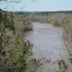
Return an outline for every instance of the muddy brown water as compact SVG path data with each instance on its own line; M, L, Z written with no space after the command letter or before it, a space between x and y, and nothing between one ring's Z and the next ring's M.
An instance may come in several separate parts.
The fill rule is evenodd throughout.
M25 39L28 40L34 45L32 50L33 54L33 57L37 59L38 61L39 59L42 65L38 68L37 72L54 72L58 71L59 68L58 67L57 61L60 60L64 60L67 64L68 62L68 60L69 54L62 38L63 34L63 29L60 27L56 27L51 24L44 23L40 23L34 22L32 23L33 27L33 31L29 31L25 33ZM69 72L71 72L70 70Z

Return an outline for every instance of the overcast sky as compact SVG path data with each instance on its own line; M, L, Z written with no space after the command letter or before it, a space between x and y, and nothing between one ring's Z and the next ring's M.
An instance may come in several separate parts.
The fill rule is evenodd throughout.
M72 10L72 0L16 0L16 3L12 2L10 2L0 1L0 8L2 9L9 10L22 11L56 11L60 10L58 11L63 10ZM10 1L11 0L9 0L9 1ZM13 1L14 1L15 0L13 0Z

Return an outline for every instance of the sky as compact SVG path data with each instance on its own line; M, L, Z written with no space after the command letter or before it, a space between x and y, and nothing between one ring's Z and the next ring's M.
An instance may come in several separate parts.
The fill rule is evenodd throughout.
M16 2L13 1L15 0L10 1L12 0L8 0L9 2L4 1L0 1L0 9L12 11L63 11L72 10L72 0L16 0Z

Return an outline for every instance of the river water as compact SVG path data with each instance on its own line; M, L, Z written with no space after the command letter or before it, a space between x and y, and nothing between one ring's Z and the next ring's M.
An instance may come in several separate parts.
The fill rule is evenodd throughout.
M33 57L37 59L38 61L39 59L42 65L38 68L38 72L55 72L59 69L58 66L57 61L60 60L65 60L63 61L68 62L68 57L69 55L67 49L65 45L62 37L63 35L63 29L60 27L56 27L51 24L43 23L34 22L32 23L33 27L33 31L29 31L25 33L25 39L29 40L33 45L34 45L32 50L33 54Z

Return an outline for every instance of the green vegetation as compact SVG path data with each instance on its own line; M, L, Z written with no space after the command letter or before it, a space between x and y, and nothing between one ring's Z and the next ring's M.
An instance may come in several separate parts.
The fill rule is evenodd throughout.
M70 63L72 63L72 57L71 55L69 59Z
M58 63L59 67L59 71L56 72L66 72L67 68L67 66L64 60L60 60Z
M37 70L39 66L39 62L35 59L34 58L30 60L29 59L26 72L37 72Z
M23 29L25 28L23 26L27 25L22 23L21 25L22 20L21 22L20 18L21 20L21 17L16 15L15 13L9 12L0 11L0 72L25 72L27 67L27 63L28 65L27 60L27 54L28 56L30 52L31 53L32 44L28 41L24 41L22 38L22 35L24 31ZM28 22L28 24L27 27L29 24Z

